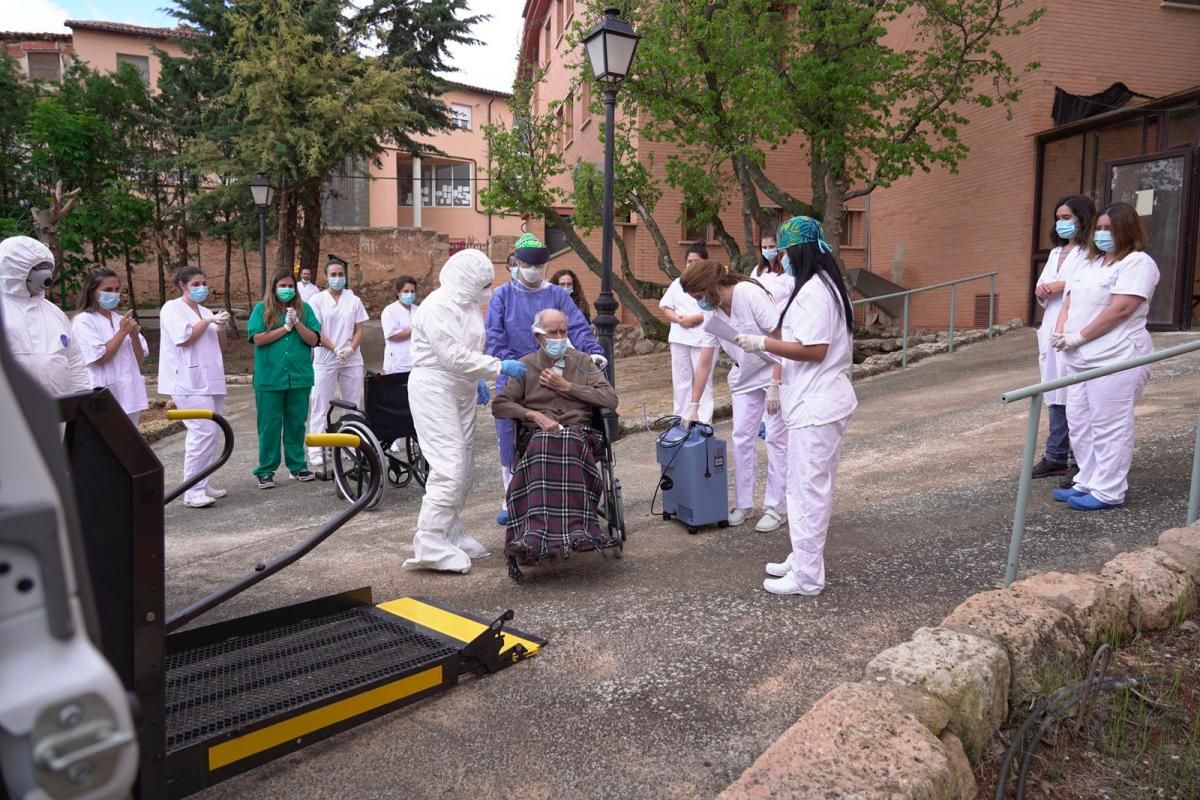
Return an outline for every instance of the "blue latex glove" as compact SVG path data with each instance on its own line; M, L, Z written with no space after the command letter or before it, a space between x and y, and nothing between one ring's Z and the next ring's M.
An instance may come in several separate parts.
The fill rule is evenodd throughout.
M480 379L477 383L477 390L476 399L477 405L486 405L490 399L490 392L486 381Z
M500 373L511 378L524 378L526 371L526 366L518 360L506 359L501 362Z

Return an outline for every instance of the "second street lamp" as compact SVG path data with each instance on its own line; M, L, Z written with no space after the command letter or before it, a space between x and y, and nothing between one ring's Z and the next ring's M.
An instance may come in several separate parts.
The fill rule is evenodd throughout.
M259 246L261 263L260 272L261 278L260 282L261 296L265 298L267 281L266 270L267 258L265 248L265 214L272 201L273 189L268 178L260 172L251 180L249 185L253 199L257 207L259 224Z
M628 75L639 38L630 24L619 17L619 9L607 8L603 17L586 36L583 41L594 77L604 85L605 125L603 220L601 291L596 302L596 319L597 337L608 360L607 377L615 387L614 333L617 322L616 313L619 305L612 293L612 256L614 228L613 174L614 168L615 102L617 85Z

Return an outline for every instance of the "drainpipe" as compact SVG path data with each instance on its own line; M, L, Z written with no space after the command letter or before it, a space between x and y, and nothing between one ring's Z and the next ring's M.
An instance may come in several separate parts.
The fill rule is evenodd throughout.
M422 227L422 206L421 183L421 158L414 154L412 160L413 188L413 213L412 226L418 229Z

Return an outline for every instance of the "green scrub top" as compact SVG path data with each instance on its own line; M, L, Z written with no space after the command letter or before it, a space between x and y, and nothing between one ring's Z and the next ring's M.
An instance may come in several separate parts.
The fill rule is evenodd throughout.
M281 338L264 346L254 346L254 360L253 389L271 391L313 387L314 383L312 356L313 348L304 342L298 331L293 330ZM256 335L282 326L282 318L271 328L266 327L264 320L264 303L260 301L254 308L248 323L248 338L252 344ZM303 302L303 324L319 335L320 325L310 306Z

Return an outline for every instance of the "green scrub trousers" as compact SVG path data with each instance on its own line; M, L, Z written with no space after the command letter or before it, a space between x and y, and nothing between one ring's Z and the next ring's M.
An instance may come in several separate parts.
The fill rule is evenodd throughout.
M289 471L294 475L307 467L304 441L307 428L310 395L314 380L311 349L295 330L268 345L255 347L254 378L259 446L258 465L252 473L258 478L272 476L280 464L280 446L282 441L283 457ZM268 328L265 323L263 302L255 306L247 326L250 342L257 335L279 327L279 322ZM319 334L320 326L310 306L303 304L304 325Z

